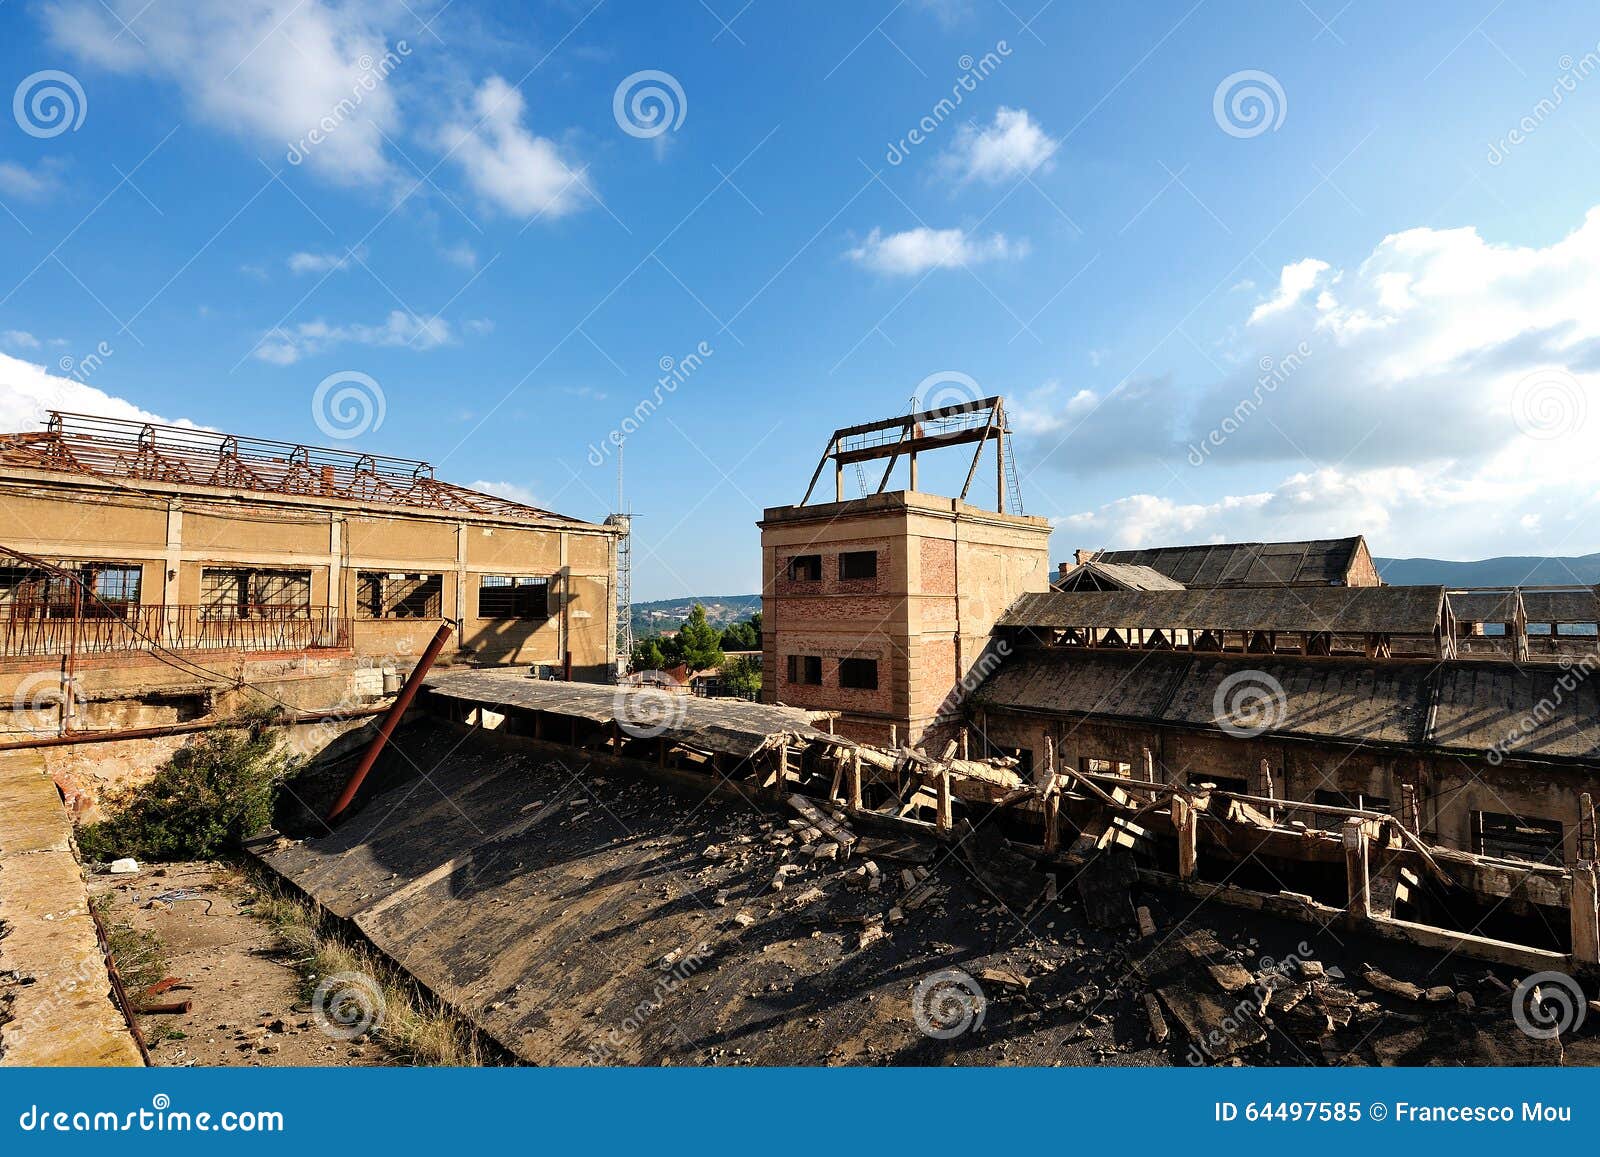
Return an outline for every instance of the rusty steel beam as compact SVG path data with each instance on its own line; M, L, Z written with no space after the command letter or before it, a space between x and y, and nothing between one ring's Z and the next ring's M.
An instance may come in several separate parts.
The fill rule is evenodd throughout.
M324 818L328 824L335 822L350 805L365 778L386 746L401 718L409 707L452 632L452 625L448 622L440 625L425 651L407 678L395 701L386 714L377 734L348 780L338 799Z

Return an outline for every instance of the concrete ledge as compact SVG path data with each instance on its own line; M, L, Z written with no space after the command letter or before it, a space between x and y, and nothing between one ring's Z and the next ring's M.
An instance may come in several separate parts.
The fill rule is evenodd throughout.
M39 751L0 752L0 921L8 930L0 945L0 973L16 977L0 982L0 1066L140 1066L142 1059L128 1027L112 996L111 984L70 837L70 823Z

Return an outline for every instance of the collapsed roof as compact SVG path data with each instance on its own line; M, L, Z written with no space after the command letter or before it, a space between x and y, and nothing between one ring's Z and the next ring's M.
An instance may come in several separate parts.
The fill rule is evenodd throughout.
M1256 587L1333 585L1345 582L1360 554L1366 550L1362 535L1348 538L1265 543L1240 543L1097 551L1090 561L1149 567L1187 587Z
M434 695L477 706L516 708L543 712L596 724L638 728L667 741L710 752L744 758L781 743L833 738L811 724L827 713L730 699L709 699L651 686L635 687L541 680L519 671L485 670L433 675L424 684Z

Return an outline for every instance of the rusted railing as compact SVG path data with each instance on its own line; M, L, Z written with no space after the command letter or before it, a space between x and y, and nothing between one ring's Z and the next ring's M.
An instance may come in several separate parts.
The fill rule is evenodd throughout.
M71 607L16 607L11 615L0 615L0 657L107 653L148 650L157 647L173 650L215 650L284 651L348 647L352 622L327 606L264 606L245 609L160 604L90 607L87 613L74 618Z

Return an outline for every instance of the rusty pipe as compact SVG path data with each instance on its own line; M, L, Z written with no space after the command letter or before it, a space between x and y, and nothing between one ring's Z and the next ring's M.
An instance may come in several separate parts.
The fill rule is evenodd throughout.
M365 778L388 742L400 720L414 699L423 681L447 642L453 629L449 622L444 622L440 626L416 665L409 674L396 699L385 716L379 730L354 770L337 800L325 817L325 822L332 824L350 805Z
M74 731L65 735L47 736L16 740L0 741L0 752L36 748L48 748L106 742L113 742L165 737L214 730L236 728L240 725L231 719L214 719L119 730L89 731ZM368 718L379 715L388 710L387 705L330 712L304 712L282 719L285 725L300 725Z

